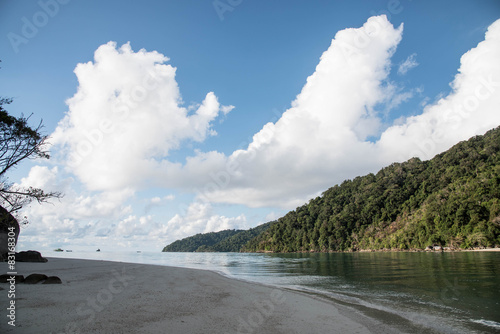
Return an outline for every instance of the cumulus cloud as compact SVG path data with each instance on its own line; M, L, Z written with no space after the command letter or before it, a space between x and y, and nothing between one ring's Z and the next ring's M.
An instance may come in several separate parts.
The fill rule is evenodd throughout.
M410 55L406 60L399 65L397 73L400 75L404 75L411 69L419 65L419 64L416 60L416 53Z
M395 90L388 89L384 83L390 71L390 59L402 37L402 26L395 29L384 16L370 18L361 28L341 30L337 33L330 46L322 55L314 73L310 77L300 93L277 122L266 124L254 137L248 148L234 152L220 169L219 174L226 174L231 181L202 193L211 201L247 204L251 206L280 206L289 208L302 203L309 196L342 179L371 170L377 163L377 157L374 151L374 144L366 140L367 136L375 135L380 131L381 121L376 107L394 96Z
M133 191L127 188L115 191L94 193L79 189L78 184L72 177L65 175L57 167L49 168L45 166L34 166L26 177L20 180L20 186L33 186L41 188L47 191L63 191L64 197L58 200L52 200L48 203L42 205L35 202L23 209L23 213L31 224L22 227L22 232L19 240L21 244L30 243L48 247L58 247L72 239L91 238L99 223L112 222L132 213L132 207L124 203L133 196Z
M170 151L177 148L185 141L202 141L208 136L216 134L211 123L220 113L227 114L233 107L220 105L216 96L211 92L207 93L204 100L198 106L184 107L178 85L175 79L176 68L164 63L170 59L155 51L149 52L142 50L134 53L129 43L117 48L116 43L110 42L99 47L95 52L94 61L78 65L75 70L78 81L78 92L67 101L69 110L52 135L52 141L59 158L63 159L69 170L73 173L91 190L115 190L127 187L137 188L145 185L150 173L158 167L158 162L168 156Z
M457 74L451 84L452 92L434 103L426 105L420 115L409 117L404 124L395 125L385 130L377 144L377 150L384 156L384 160L394 159L401 160L416 156L425 159L429 159L460 141L485 132L490 129L500 125L500 115L498 108L500 101L500 19L490 26L483 41L462 56Z
M394 161L403 161L414 156L424 159L429 159L460 141L482 133L500 124L500 114L497 109L500 102L500 20L490 26L483 42L463 55L458 73L451 84L452 93L425 107L419 115L396 120L393 125L382 128L382 116L378 111L382 103L389 112L411 97L419 88L405 92L395 88L387 79L391 65L390 59L402 37L402 26L395 28L388 22L385 16L371 17L360 29L347 29L337 33L330 47L321 57L320 62L302 90L290 107L277 122L266 124L254 137L247 149L236 151L227 159L201 193L202 198L215 202L239 203L251 206L280 206L289 209L301 204L319 192L345 179L372 172ZM380 140L369 141L367 136L380 134ZM411 56L406 66L407 71L412 61Z
M62 199L53 201L49 204L34 203L23 210L31 224L22 227L19 243L20 248L28 248L32 245L47 249L61 247L67 249L89 249L99 248L113 250L120 248L139 249L146 246L148 250L161 250L166 244L194 234L231 229L249 228L246 217L242 214L236 217L228 217L214 213L212 205L197 201L190 204L184 212L162 222L149 213L153 207L158 207L176 199L172 194L160 197L152 197L147 202L144 216L137 215L126 202L134 198L134 191L127 189L120 191L95 192L77 191L78 186L77 181L70 177L64 177L57 167L36 166L31 169L28 176L20 181L21 186L31 185L47 190L62 190L65 195Z
M77 185L72 177L66 177L60 174L58 167L49 168L45 166L34 166L30 171L27 177L21 179L20 185L24 187L33 186L38 187L47 191L61 191L64 195L63 199L55 200L51 200L49 204L39 205L34 202L26 213L36 216L38 220L56 227L62 220L77 220L85 218L118 217L124 213L130 212L131 208L122 204L133 195L133 190L126 188L114 191L94 193L77 190Z
M168 195L162 197L156 196L150 199L149 200L146 204L145 208L144 209L145 213L150 213L151 210L156 207L160 207L166 203L174 200L176 196L172 195Z
M212 205L198 201L195 201L189 205L185 213L176 215L171 219L156 232L160 235L163 235L172 241L199 233L215 232L228 229L241 229L248 228L246 216L242 214L236 217L227 217L213 213Z

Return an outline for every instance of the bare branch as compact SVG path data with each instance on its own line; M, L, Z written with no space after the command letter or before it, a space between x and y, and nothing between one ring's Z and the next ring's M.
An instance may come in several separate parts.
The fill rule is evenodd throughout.
M63 195L59 192L45 192L41 189L32 187L26 188L17 185L9 184L5 175L8 171L16 166L22 161L26 159L49 158L49 152L46 150L48 137L40 133L43 128L43 123L41 120L36 128L32 128L27 124L32 115L27 117L21 116L17 118L8 114L2 106L11 103L12 99L0 98L0 205L6 206L9 212L16 212L35 200L39 203L46 203L49 199L54 198L60 199Z

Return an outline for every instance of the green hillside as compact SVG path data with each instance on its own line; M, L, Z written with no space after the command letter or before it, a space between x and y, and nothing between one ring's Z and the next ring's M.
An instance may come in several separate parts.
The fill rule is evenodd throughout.
M198 251L198 248L202 247L207 247L212 246L216 244L222 240L232 236L242 231L240 230L224 230L219 232L213 232L201 234L197 234L193 236L178 240L164 247L163 252L193 252Z
M248 230L227 230L202 234L199 234L176 241L169 245L163 248L163 252L239 252L243 245L253 238L257 236L268 228L271 223L267 223Z
M402 163L394 163L376 173L346 181L327 190L323 194L279 219L248 230L229 230L196 235L175 242L162 249L167 252L308 252L349 251L391 249L395 250L422 249L431 245L439 245L452 248L491 247L500 245L500 126L482 136L477 136L456 145L449 150L427 161L414 158Z
M455 248L485 247L500 245L500 126L482 136L477 136L456 145L449 150L427 161L420 161L417 157L403 163L394 163L376 173L346 181L327 190L320 196L282 217L265 231L244 246L241 251L254 252L264 252L350 251L366 249L421 249L434 244Z

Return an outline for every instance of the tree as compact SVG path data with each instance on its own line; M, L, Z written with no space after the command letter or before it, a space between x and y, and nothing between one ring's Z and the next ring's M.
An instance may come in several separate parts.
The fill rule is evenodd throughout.
M0 98L0 205L11 213L15 213L30 203L35 200L40 203L46 202L52 198L62 198L61 192L46 192L41 189L32 187L25 188L10 182L6 175L8 171L15 167L22 161L26 159L35 159L39 158L46 159L50 158L47 148L47 142L48 136L40 134L43 127L41 120L36 128L32 128L28 125L29 117L21 116L17 118L8 114L4 107L12 102L12 99L4 98Z

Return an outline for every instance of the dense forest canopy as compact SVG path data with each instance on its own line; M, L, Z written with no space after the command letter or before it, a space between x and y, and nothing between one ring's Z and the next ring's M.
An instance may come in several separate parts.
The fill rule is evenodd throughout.
M422 249L430 245L438 245L453 248L490 247L500 245L500 127L488 132L483 136L477 136L461 143L427 161L413 158L403 163L394 163L376 173L346 181L327 190L323 194L277 220L266 224L263 230L236 249L240 243L234 242L231 247L214 247L217 243L222 244L230 238L236 238L238 233L208 244L197 243L197 251L293 252L317 252L392 249L396 250Z
M178 240L163 248L163 252L193 252L197 251L201 247L210 247L214 245L220 241L224 239L234 235L240 232L240 230L226 230L218 232L213 232L201 234L197 234L191 237L185 238L181 240Z
M165 247L164 246L163 252L239 252L243 246L250 240L264 231L269 227L271 223L267 223L248 230L225 230L218 232L212 232L203 234L199 234L176 241Z

